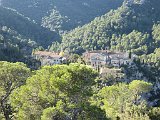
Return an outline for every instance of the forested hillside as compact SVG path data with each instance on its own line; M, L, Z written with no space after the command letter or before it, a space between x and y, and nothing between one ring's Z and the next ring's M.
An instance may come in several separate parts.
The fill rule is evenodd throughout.
M17 12L7 8L1 7L0 8L0 26L6 26L11 29L16 31L23 36L29 39L31 39L44 47L47 47L50 43L51 45L52 41L57 40L59 39L59 35L44 28L33 22L28 18L26 18L21 14Z
M103 0L99 1L95 0L74 0L76 1L70 0L29 0L25 1L19 0L2 0L2 5L16 10L25 16L30 18L40 24L42 23L42 27L43 26L50 29L51 31L55 31L62 32L66 30L70 30L80 25L80 26L85 24L89 22L95 18L95 17L103 15L111 9L115 9L121 5L123 1L124 0Z
M13 10L6 8L0 6L0 60L13 62L20 61L26 63L27 63L28 66L32 65L32 62L36 61L31 59L30 57L33 49L42 49L41 45L43 48L47 48L53 41L58 41L60 38L58 34L50 31L44 28L33 22L28 18L25 17L21 14L14 10Z
M0 60L13 61L11 62L16 61L22 61L26 55L30 55L32 53L32 49L35 48L39 47L38 46L36 42L31 40L32 39L27 39L23 37L23 36L19 34L15 31L11 29L6 27L7 26L0 26Z
M1 110L0 115L0 120L11 120L9 119L18 120L16 119L27 120L118 120L159 120L160 112L160 108L153 106L149 106L147 99L144 95L151 95L149 94L153 89L151 83L140 80L134 80L128 84L126 83L120 83L102 87L98 82L98 73L90 67L83 65L78 64L62 65L46 66L36 71L32 74L29 68L27 68L25 64L21 63L10 63L0 61L0 82L1 82L0 86L1 90L0 99L1 102L0 107Z
M0 120L160 120L160 6L160 0L0 0Z
M41 22L41 18L47 14L47 12L53 8L53 0L22 0L24 1L20 0L1 0L1 2L2 6L3 6L17 10L17 11L27 17L31 18L31 19L36 21L37 22Z
M155 48L159 47L159 40L157 35L155 35L160 33L156 30L158 29L154 30L158 25L159 27L160 15L160 10L159 5L160 5L159 1L155 0L146 0L134 1L132 0L128 1L126 0L121 7L116 10L112 10L108 13L100 17L94 18L96 19L91 22L81 27L75 29L64 35L63 34L62 44L63 48L70 52L81 53L85 51L85 50L100 49L108 49L122 51L131 51L136 54L140 55L153 52ZM152 32L152 30L153 30L158 32Z
M98 2L95 0L83 1L85 0L77 1L71 1L60 0L62 1L56 0L55 1L49 0L30 0L26 1L16 0L1 0L0 13L0 25L1 27L6 26L8 30L9 29L15 32L14 37L15 37L19 36L24 37L19 39L19 41L23 41L25 38L28 42L28 39L36 44L44 47L45 48L55 41L60 41L60 36L57 34L66 30L70 30L73 28L77 27L78 25L82 25L92 20L95 16L100 16L110 10L116 8L122 4L122 0L113 0L115 1L110 0L106 1L102 0L102 2ZM13 38L9 35L8 38L4 38L4 33L1 32L2 35L4 39L14 46L16 45L20 52L24 43L16 44L13 42ZM29 48L28 53L29 53L29 55L34 47L33 48ZM43 27L44 27L48 28L52 31L57 31L55 32L51 32L48 30L44 28ZM6 57L2 57L4 61ZM9 46L7 46L7 49L10 49ZM11 56L8 58L7 59L11 59ZM15 56L19 56L17 52L17 55ZM7 34L11 34L7 31L8 32ZM41 25L42 24L43 28Z

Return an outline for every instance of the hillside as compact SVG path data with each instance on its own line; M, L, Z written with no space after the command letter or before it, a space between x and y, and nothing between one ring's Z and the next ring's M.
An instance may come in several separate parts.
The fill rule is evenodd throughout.
M55 40L59 40L59 35L44 28L33 22L28 18L25 17L19 13L17 11L2 7L0 7L0 61L8 61L13 62L20 61L26 63L27 63L28 66L34 67L35 66L31 66L34 60L30 59L30 55L31 55L33 49L42 48L42 47L39 46L43 46L44 49L45 48Z
M5 26L0 26L0 60L13 61L11 62L16 61L22 61L24 58L32 53L32 49L38 47L37 43L31 40L32 39L27 39L21 35L17 33L18 32L13 30L9 28L8 28Z
M17 11L27 17L31 18L31 19L36 21L39 22L40 22L42 17L46 15L49 10L53 8L53 5L50 4L52 4L52 0L23 0L25 1L19 0L1 0L1 2L2 6L3 6L17 10Z
M0 26L6 26L11 29L16 31L23 36L27 38L29 38L33 40L44 47L47 47L50 43L51 45L52 41L56 40L60 39L59 38L58 34L57 34L46 29L33 22L28 18L25 18L24 16L17 12L7 8L1 7L0 8Z
M103 15L111 9L115 9L120 6L121 6L123 0L103 0L99 1L95 0L57 0L51 1L53 0L29 0L25 1L19 0L2 0L2 5L16 10L25 16L30 18L45 27L50 29L52 31L61 31L70 30L80 25L80 26L85 24L89 22L95 18L95 17Z
M156 39L152 36L158 36L153 32L152 34L152 29L154 29L154 26L157 26L160 20L160 10L159 5L160 5L159 1L155 0L135 1L131 0L129 1L125 1L121 7L120 7L116 10L112 10L104 15L100 17L95 18L92 22L81 27L75 29L64 35L63 36L62 42L61 46L67 51L77 53L81 53L85 51L85 50L100 49L108 49L122 51L131 51L139 55L140 55L153 52L155 48L160 47L158 43L157 43L159 39Z
M160 6L160 0L0 0L0 120L160 120Z

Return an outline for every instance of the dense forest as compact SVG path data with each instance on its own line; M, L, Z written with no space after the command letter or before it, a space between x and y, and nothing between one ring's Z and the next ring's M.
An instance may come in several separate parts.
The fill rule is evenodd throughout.
M64 65L46 66L37 71L33 73L24 64L20 63L14 63L0 62L0 78L1 82L0 87L1 90L0 97L1 106L0 107L1 111L0 118L8 120L12 119L15 120L19 119L20 120L81 120L129 120L159 120L160 112L160 107L153 107L148 105L146 95L149 95L150 91L154 91L152 88L153 84L139 80L133 80L130 84L123 83L115 84L108 86L103 87L99 84L97 76L99 74L91 68L84 65L76 64Z
M81 27L75 29L64 35L63 34L62 43L63 48L70 52L81 53L85 51L85 50L100 49L108 49L122 51L131 51L136 54L140 55L152 52L155 50L153 49L160 47L159 44L159 40L157 35L156 35L158 31L157 28L159 25L160 8L158 7L159 1L155 0L145 0L147 1L141 3L141 1L137 2L124 2L122 6L116 10L112 10L108 13L100 17L95 18L92 22Z
M160 6L160 0L0 0L0 120L160 120ZM89 66L83 57L84 52L93 50L119 52L123 53L126 52L131 58L133 54L135 57L131 64L123 64L117 68L112 66L105 66L108 70L105 75L100 74L100 70L96 70ZM41 60L43 56L38 60L34 55L34 51L46 52L60 52L61 54L56 53L55 57L59 56L68 58L65 64L57 65L51 65L41 66ZM47 58L52 59L49 55ZM113 71L110 74L109 70Z
M48 30L31 21L30 19L25 17L21 14L14 10L8 8L0 7L0 46L1 44L0 50L1 48L0 55L0 60L15 61L22 61L23 57L27 55L31 55L33 49L39 48L41 46L45 48L47 48L53 41L57 41L60 40L60 36L56 33Z
M0 26L11 30L15 32L13 33L9 33L9 31L5 31L9 34L12 34L6 38L3 32L0 33L3 37L9 43L6 48L10 51L11 47L8 46L10 43L10 46L16 46L16 50L17 48L22 53L21 49L25 49L27 48L28 52L27 54L31 54L31 50L36 48L41 49L45 48L45 49L54 42L55 44L55 41L61 42L61 36L58 34L67 30L71 30L71 29L89 22L96 16L100 16L105 13L111 9L115 9L122 4L122 1L116 0L114 5L112 1L104 1L100 3L97 3L97 1L88 1L87 3L84 1L75 2L71 1L69 3L65 1L58 1L46 0L48 1L40 0L32 0L26 1L16 0L1 0L0 13ZM1 56L1 60L6 60L13 59L15 58L9 57L8 52L6 53L3 51L0 53L4 55ZM24 43L20 44L23 38L25 41L32 41L33 46L35 46L28 49L27 47ZM26 56L26 54L20 54L20 53L14 50L12 50L16 52L14 52L13 57L16 53L17 58L19 56ZM21 35L21 39L20 39L15 42L13 41L13 35L14 33L14 37L19 38ZM49 30L45 29L49 27ZM19 42L18 45L16 42ZM102 3L106 2L106 4ZM97 7L94 6L97 5ZM15 59L17 59L16 56Z
M32 53L32 49L35 48L39 47L38 46L36 42L31 40L32 39L27 39L22 36L15 31L11 29L6 27L7 26L2 26L4 27L0 27L0 48L1 46L0 51L1 49L0 54L0 58L1 60L16 61L22 59L22 56L25 55L30 55Z
M6 26L11 29L16 31L20 34L27 38L29 38L33 40L39 44L45 47L50 44L53 42L51 41L57 40L59 39L59 35L44 28L33 22L28 18L25 17L21 14L16 11L13 10L8 8L0 7L0 26Z
M100 2L96 0L81 0L77 1L69 0L43 0L29 0L25 1L19 0L2 0L2 5L16 10L25 16L30 18L45 27L50 29L52 31L62 32L68 30L70 30L77 27L85 24L89 22L95 18L95 17L103 15L111 9L115 9L121 5L123 1L124 0L101 0L101 2Z

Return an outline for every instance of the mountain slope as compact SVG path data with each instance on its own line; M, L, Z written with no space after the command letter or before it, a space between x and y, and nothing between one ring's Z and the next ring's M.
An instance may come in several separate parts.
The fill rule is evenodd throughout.
M26 1L18 0L2 0L2 5L16 10L25 16L30 18L40 24L42 20L42 26L46 27L53 31L57 30L60 31L70 30L80 25L83 25L89 22L95 18L95 17L103 15L111 9L115 9L121 5L123 1L124 0L99 0L101 1L93 0L45 0L24 0Z
M14 62L12 61L21 61L23 60L25 56L31 55L32 51L33 48L37 48L38 47L37 43L29 39L27 39L21 35L17 33L18 32L13 30L9 28L8 28L5 26L0 26L0 60L5 60Z
M81 27L75 29L64 35L63 34L62 44L63 48L70 52L81 53L85 51L85 50L100 49L110 49L115 50L126 51L130 50L140 55L145 54L151 52L155 49L155 45L154 44L155 40L152 37L152 29L153 25L159 21L160 21L160 10L159 5L160 5L159 1L155 0L151 0L136 1L131 0L129 1L125 1L121 7L116 10L113 10L106 14L100 17L98 17L94 20L88 24Z
M6 26L11 29L16 31L23 36L27 38L29 38L33 40L44 47L47 47L50 43L51 45L52 41L60 39L59 38L59 36L57 34L46 29L31 21L30 19L26 18L22 15L17 12L7 8L1 7L0 8L0 26Z
M52 0L1 0L1 2L2 6L3 6L17 10L17 11L27 17L31 18L33 20L37 20L35 21L40 22L42 17L45 16L48 11L53 8L52 2L54 1Z
M45 16L42 21L42 25L48 28L50 28L50 30L56 30L56 28L54 26L55 21L57 21L57 19L62 21L61 24L58 24L58 29L63 30L70 30L77 27L77 26L81 26L92 21L95 17L100 16L112 9L116 9L118 7L122 4L123 0L99 0L101 1L93 0L54 0L54 4L55 6L54 8L51 12L49 16ZM54 17L57 16L57 13L59 17Z

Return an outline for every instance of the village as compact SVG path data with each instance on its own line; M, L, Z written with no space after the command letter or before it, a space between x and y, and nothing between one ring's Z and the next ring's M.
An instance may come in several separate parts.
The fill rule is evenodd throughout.
M91 51L86 51L86 52L82 54L82 59L84 60L85 64L91 67L99 72L100 75L104 74L111 73L109 74L117 73L121 72L121 66L127 65L130 66L134 63L134 58L135 60L136 56L137 55L126 52L122 52L105 50L95 50ZM69 59L69 55L67 55L62 51L58 53L58 52L40 51L35 51L32 56L35 58L33 59L39 60L41 64L41 66L50 65L62 64L66 64Z

